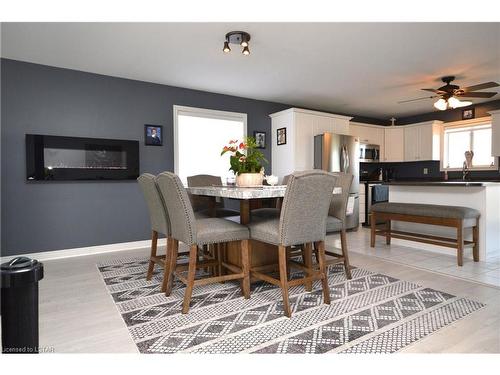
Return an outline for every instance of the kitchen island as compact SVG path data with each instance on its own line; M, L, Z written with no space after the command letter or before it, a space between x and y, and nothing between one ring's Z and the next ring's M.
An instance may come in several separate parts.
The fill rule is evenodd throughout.
M479 223L479 250L480 260L500 256L500 182L462 181L441 182L437 181L400 181L396 182L385 182L389 187L389 202L430 204L471 207L480 211L481 215ZM453 229L443 227L412 223L394 222L393 229L454 238L456 234ZM450 253L449 249L433 245L419 244L418 246L425 249L442 253ZM416 243L394 239L394 243L398 243L414 247ZM467 246L463 255L467 258L472 258L472 250ZM471 230L467 230L464 237L469 240L473 238Z

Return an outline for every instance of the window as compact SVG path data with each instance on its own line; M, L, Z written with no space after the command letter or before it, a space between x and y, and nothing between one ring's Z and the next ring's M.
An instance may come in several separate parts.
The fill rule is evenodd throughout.
M178 174L183 183L187 185L187 176L199 174L207 174L220 176L223 182L230 176L229 167L229 154L220 157L221 150L231 139L241 140L247 135L247 115L243 113L238 113L195 108L189 107L174 106L174 155L175 173Z
M449 126L444 128L444 140L443 169L448 170L461 170L465 159L464 152L472 150L474 154L472 165L472 169L496 169L496 162L495 158L491 156L491 138L492 136L491 123L487 122L483 122L467 126Z

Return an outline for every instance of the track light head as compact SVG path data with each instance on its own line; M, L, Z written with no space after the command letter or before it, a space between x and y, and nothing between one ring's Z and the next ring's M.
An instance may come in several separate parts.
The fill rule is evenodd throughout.
M224 53L227 53L231 51L229 44L237 44L243 47L242 53L246 56L250 54L249 48L250 34L242 31L232 31L226 34L225 39L223 50Z

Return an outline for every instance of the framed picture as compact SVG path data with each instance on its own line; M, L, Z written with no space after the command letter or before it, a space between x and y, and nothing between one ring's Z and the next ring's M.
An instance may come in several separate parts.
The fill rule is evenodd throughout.
M282 145L286 144L286 128L281 128L277 129L277 145Z
M266 133L264 132L258 131L254 131L253 133L257 146L258 149L265 149L266 147Z
M463 109L462 112L462 119L465 120L470 119L474 119L475 117L475 110L474 108L471 108L467 109Z
M158 125L152 125L146 124L145 126L144 124L145 138L145 145L152 146L162 146L163 142L163 137L162 126Z

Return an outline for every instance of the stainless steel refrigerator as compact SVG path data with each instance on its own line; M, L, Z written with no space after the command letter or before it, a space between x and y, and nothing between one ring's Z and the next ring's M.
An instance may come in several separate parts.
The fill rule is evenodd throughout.
M341 172L353 174L353 180L350 192L348 210L348 215L346 218L346 225L347 229L353 229L358 228L359 222L359 150L360 146L358 138L352 136L329 133L324 133L314 136L314 168L324 170L330 172Z

